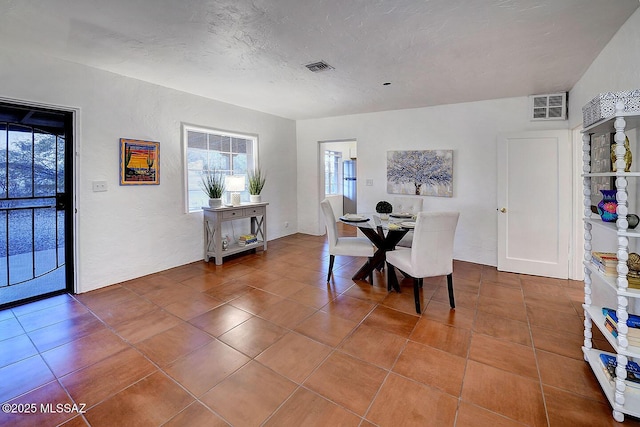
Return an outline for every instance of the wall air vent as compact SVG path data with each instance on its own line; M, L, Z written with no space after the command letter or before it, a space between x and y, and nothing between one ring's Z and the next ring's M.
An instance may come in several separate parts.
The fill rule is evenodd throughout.
M567 120L567 92L564 93L537 95L530 96L530 120Z
M320 61L304 65L311 71L314 72L318 72L335 69L331 66L330 65L323 61Z

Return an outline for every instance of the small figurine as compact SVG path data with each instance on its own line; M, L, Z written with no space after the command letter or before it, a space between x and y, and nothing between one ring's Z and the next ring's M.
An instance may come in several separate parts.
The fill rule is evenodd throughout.
M628 258L627 265L630 271L639 272L640 272L640 256L636 253L629 253Z

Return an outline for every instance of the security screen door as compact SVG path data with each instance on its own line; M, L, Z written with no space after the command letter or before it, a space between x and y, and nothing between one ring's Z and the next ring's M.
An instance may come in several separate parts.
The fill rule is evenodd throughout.
M73 291L72 208L72 128L73 116L71 112L50 110L0 102L0 308L55 294Z

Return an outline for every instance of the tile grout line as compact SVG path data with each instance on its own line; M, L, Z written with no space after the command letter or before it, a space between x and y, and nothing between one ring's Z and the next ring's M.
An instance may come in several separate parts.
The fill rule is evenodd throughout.
M200 401L200 399L176 380L158 364L151 359L132 342L120 335L112 326L108 324L89 307L81 301L80 302L90 311L92 315L114 334L145 359L153 366L155 367L155 371L151 372L101 400L86 410L94 408L117 395L119 393L139 383L148 378L157 372L161 373L186 393L193 397L194 401L165 421L165 423L169 421L195 402L202 404L206 408L221 418L226 420L222 415L217 413ZM164 308L136 293L130 289L125 287L125 288L155 305L165 312ZM105 358L71 373L85 369L107 359ZM187 356L208 344L205 343L183 356ZM198 328L199 330L208 335L214 340L219 341L216 337ZM146 340L166 331L166 330L145 338ZM228 375L232 375L244 365L243 365ZM84 414L82 414L88 425L90 425ZM180 318L180 320L188 324L188 321ZM171 362L172 363L183 357L180 357ZM120 353L125 350L121 350L116 353ZM66 388L65 391L69 394ZM64 376L72 374L69 373ZM55 378L59 381L58 377ZM107 356L112 357L113 355ZM223 344L226 344L220 341Z

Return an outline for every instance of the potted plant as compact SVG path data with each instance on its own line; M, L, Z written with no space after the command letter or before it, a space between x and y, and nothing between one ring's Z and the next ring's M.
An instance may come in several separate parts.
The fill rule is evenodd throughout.
M388 215L392 212L393 208L391 204L389 202L385 201L381 201L377 203L376 208L375 208L377 213L381 214L380 217L384 220L388 219Z
M265 184L266 180L266 174L259 168L261 167L257 167L252 171L248 171L248 191L250 195L250 201L253 203L257 203L261 201L260 194Z
M209 198L209 207L220 207L222 204L222 197L225 187L225 183L223 174L219 172L215 171L210 173L204 172L201 179L201 187L206 194Z

